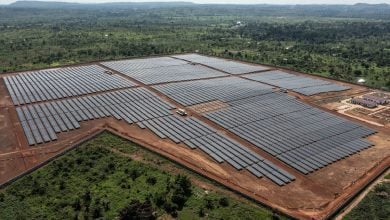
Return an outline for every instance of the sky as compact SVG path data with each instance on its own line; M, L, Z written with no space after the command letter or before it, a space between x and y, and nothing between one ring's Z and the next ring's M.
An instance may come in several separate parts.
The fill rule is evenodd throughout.
M93 3L116 2L160 2L181 1L185 1L197 3L218 3L239 4L296 4L345 4L366 3L375 4L382 3L386 3L390 4L390 0L341 0L343 1L337 0L41 0L44 1L71 2L86 3ZM0 0L0 4L8 4L14 2L16 0Z

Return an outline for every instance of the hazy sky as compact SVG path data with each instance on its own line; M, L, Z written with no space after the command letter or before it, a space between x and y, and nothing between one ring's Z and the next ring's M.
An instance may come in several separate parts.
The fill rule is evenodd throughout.
M246 4L260 4L264 3L271 4L344 4L367 3L375 4L380 3L389 3L390 5L390 0L333 0L175 0L178 1L188 1L198 3L215 3ZM151 1L155 2L170 1L176 1L174 0L118 0L44 0L47 1L74 2L85 3L92 3L115 2L146 2ZM0 0L0 4L7 4L17 1L15 0Z

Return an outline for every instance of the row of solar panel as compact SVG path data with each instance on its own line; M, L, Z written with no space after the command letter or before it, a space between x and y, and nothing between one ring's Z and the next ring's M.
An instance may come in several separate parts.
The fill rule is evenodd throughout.
M153 127L159 131L158 135L161 138L165 138L167 137L176 143L180 143L186 140L206 135L210 134L216 131L207 125L201 122L197 119L192 117L184 119L181 119L175 116L168 116L166 117L158 118L147 121L141 122L139 124L142 128L142 124L143 125L149 128L149 127Z
M334 84L330 84L328 85L323 85L319 86L302 88L294 89L296 92L309 96L321 93L328 92L333 92L342 91L350 89L350 88L345 86Z
M344 157L371 146L370 142L345 150L350 145L344 145L348 142L355 143L362 138L375 133L375 131L305 104L283 93L273 93L244 99L229 103L229 107L213 112L204 113L204 116L218 124L228 129L232 132L281 160L291 166L306 174L329 164ZM313 149L317 149L310 158L300 154L303 150L309 152ZM332 154L332 160L322 158L330 152L337 152ZM321 161L321 164L315 163L307 165L311 161ZM298 158L293 165L291 163L291 158ZM305 164L309 167L301 167L301 163Z
M322 93L324 92L339 91L350 89L350 87L335 84L325 80L315 79L308 77L299 76L278 70L273 71L269 71L260 73L251 74L243 76L245 78L269 84L288 89L291 89L296 92L306 95L312 95Z
M188 140L187 144L201 149L205 152L212 156L215 160L219 162L226 161L234 167L239 170L244 168L253 174L258 177L264 176L270 179L279 185L284 185L296 179L292 175L251 151L240 144L219 134L215 133L210 135Z
M276 117L276 116L304 110L310 108L310 107L293 99L279 99L279 100L275 98L273 104L264 102L259 104L259 107L255 106L254 103L250 103L243 105L236 105L219 111L207 113L208 114L204 115L212 120L216 121L222 125L227 128L235 127L243 124L247 124L251 122Z
M267 136L267 134L272 132L270 130L266 132L259 132L257 127L256 127L253 122L251 125L241 125L238 127L230 128L229 130L245 139L246 139L251 142L257 146L261 146L263 150L264 150L273 155L276 155L285 151L291 147L287 141L282 142L275 138L280 138L280 134L276 137L274 135L270 136ZM214 121L222 126L224 126L217 121L217 120ZM257 122L261 124L261 121ZM284 137L282 138L286 138L288 137Z
M235 106L242 105L248 103L256 102L260 102L264 105L267 105L272 104L276 102L282 102L290 100L295 100L295 97L286 95L283 93L278 92L274 92L272 93L268 93L256 96L243 98L243 99L233 101L229 101L229 105L231 106ZM278 101L282 99L284 101Z
M333 136L343 134L340 132L344 132L347 134L354 134L355 139L372 134L372 131L367 131L361 135L355 134L355 129L362 129L360 128L346 128L343 130L337 125L339 127L327 127L309 132L296 132L286 133L282 132L277 135L273 134L278 131L271 129L263 132L261 126L242 126L235 128L229 129L229 130L251 142L257 146L262 146L262 149L275 156L291 150L293 150L327 138L331 138ZM322 132L325 132L324 136L322 136ZM327 133L327 128L329 130ZM261 123L259 122L257 125Z
M269 68L264 66L256 65L252 65L235 61L231 61L223 59L212 57L203 56L196 54L187 54L183 55L179 55L173 56L172 57L184 60L195 63L200 63L200 64L214 68L230 74L240 74L256 72L263 71L271 69Z
M326 123L330 121L329 118L336 119L342 122L346 122L346 120L337 117L329 113L327 113L294 100L296 103L300 103L304 108L300 109L302 111L295 111L288 114L289 115L283 114L287 111L284 109L291 109L290 106L285 106L273 108L269 109L267 114L282 113L278 118L272 118L271 124L275 125L275 120L279 123L276 125L283 125L284 130L290 126L298 126L301 130L305 128L304 125L308 124L307 120L312 119L309 115L318 114L313 117L319 118L321 115L323 119L329 119L326 121L321 121L322 125L326 125ZM230 113L229 114L242 114L253 115L254 113L249 109L253 109L253 105L261 105L260 109L263 108L265 101L260 102L262 103L256 103L256 100L253 98L249 98L249 106L243 105L236 107L222 110ZM273 100L277 102L289 103L289 102L278 99ZM234 117L239 119L240 124L243 119L238 115ZM210 115L217 115L222 113L215 112L217 113L207 113ZM259 117L262 119L267 118L264 114ZM253 121L257 120L256 116L253 116L251 120ZM230 123L229 128L237 125ZM291 120L291 125L285 124L289 122L288 120ZM295 116L290 119L286 118L288 116ZM264 120L263 119L262 124L264 124L268 121ZM269 95L255 97L257 98L261 97L270 96ZM270 108L271 106L265 105L266 108ZM244 99L239 102L243 103ZM298 118L301 118L301 120L297 121ZM294 105L294 109L298 109ZM275 93L271 95L278 94ZM231 103L228 104L231 105ZM257 111L257 109L254 110ZM226 119L229 120L229 118Z
M280 185L284 185L294 180L294 176L261 157L246 147L223 135L216 133L216 130L204 123L193 117L189 117L184 119L173 116L167 116L165 117L157 118L137 123L142 128L148 128L151 130L161 138L168 138L177 143L183 143L193 149L199 148L218 162L221 163L225 161L234 167L239 170L245 168L257 177L265 176Z
M228 61L223 59L215 57L205 56L197 54L183 54L181 55L177 55L171 56L177 59L186 60L190 62L202 63L207 62L215 63L224 61Z
M28 106L17 107L17 112L27 138L30 145L38 144L52 140L57 140L56 136L51 134L80 128L79 122L106 117L112 116L119 120L123 119L129 124L158 117L166 116L172 114L170 110L175 107L159 98L144 88L131 89L89 96L58 101L27 105ZM48 139L47 134L52 138Z
M279 70L275 70L273 71L269 71L261 73L252 74L246 75L243 77L250 79L263 82L274 85L277 84L277 86L289 89L293 89L309 87L322 85L331 84L331 83L327 81L300 76L288 73Z
M235 77L226 77L224 78L213 79L205 80L200 80L196 81L186 82L171 83L162 85L154 86L156 88L160 88L165 91L169 94L177 93L190 92L196 92L202 89L212 89L217 87L223 89L232 88L237 89L235 88L245 89L243 88L260 89L269 89L273 87L267 85Z
M227 75L219 71L215 70L199 65L184 64L180 65L165 66L153 68L137 69L132 69L128 66L123 67L123 64L114 62L112 63L105 63L108 67L131 77L143 83L148 84L154 84L168 82L180 81L197 79L217 77L225 76ZM132 65L131 63L128 65Z
M309 145L299 149L279 155L276 157L285 163L305 174L309 173L324 167L332 163L363 150L368 148L372 146L373 144L363 139L356 139L349 142L337 144L337 143L325 140L330 143L316 142ZM336 146L329 149L329 144Z
M272 87L267 85L239 78L231 77L225 77L227 78L222 78L184 82L175 83L153 86L156 89L181 104L187 106L215 100L227 101L238 100L244 98L263 94L272 93Z
M59 69L42 71L18 74L18 75L6 77L4 79L14 105L19 105L64 98L93 93L100 91L106 91L121 88L126 88L135 86L136 84L126 80L117 75L111 75L104 73L105 69L95 65L88 66L63 68Z
M114 68L115 67L117 71L124 73L128 73L135 70L140 69L158 68L163 67L181 65L187 64L188 62L181 60L176 59L169 57L157 57L153 58L134 59L126 60L113 61L105 62L100 63L105 66L110 68Z

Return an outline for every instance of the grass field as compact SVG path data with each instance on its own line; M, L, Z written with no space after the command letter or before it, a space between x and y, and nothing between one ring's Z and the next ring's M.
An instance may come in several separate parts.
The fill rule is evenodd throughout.
M113 219L126 214L133 215L137 211L137 215L169 219L173 217L180 219L259 219L286 218L275 214L271 211L245 199L239 198L229 191L218 185L195 174L128 141L107 132L104 132L92 140L32 173L18 180L0 191L0 219L4 220L11 219L91 219L96 218ZM193 183L203 183L211 187L206 190Z

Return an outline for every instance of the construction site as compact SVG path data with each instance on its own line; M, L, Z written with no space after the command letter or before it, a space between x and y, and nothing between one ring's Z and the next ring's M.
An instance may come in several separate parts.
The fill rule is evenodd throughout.
M6 184L75 147L103 130L107 130L138 144L219 183L236 192L294 218L301 219L323 219L330 218L370 183L388 169L390 164L390 94L363 86L297 72L286 69L194 54L181 54L169 56L98 62L48 69L2 74L0 84L0 184Z

